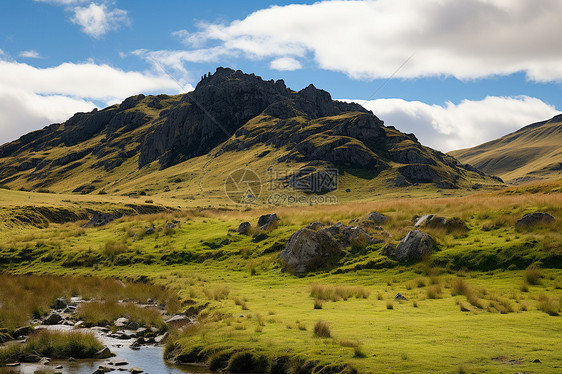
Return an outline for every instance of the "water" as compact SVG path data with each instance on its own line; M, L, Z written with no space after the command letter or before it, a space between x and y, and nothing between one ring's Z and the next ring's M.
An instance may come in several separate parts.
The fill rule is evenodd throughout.
M181 374L185 373L198 374L207 374L211 372L206 367L194 365L177 365L169 363L163 359L163 347L154 345L143 346L138 350L134 350L129 347L134 340L121 340L110 337L95 330L95 334L116 356L108 359L98 360L79 360L72 362L65 360L52 360L48 365L36 364L21 364L18 368L22 374L32 374L39 370L54 370L59 365L63 365L62 374L91 374L101 365L114 368L110 373L118 373L128 372L129 368L136 367L141 369L148 374ZM57 326L41 326L49 329L58 330L68 330L72 327L56 325ZM124 359L129 364L121 366L111 366L109 363ZM88 331L86 328L82 331Z

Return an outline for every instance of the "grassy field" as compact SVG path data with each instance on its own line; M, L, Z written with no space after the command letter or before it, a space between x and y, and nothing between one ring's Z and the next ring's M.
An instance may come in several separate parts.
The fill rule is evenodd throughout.
M82 279L115 278L132 285L149 283L152 291L166 287L162 294L149 296L165 298L176 293L182 302L177 310L192 304L206 305L199 315L200 325L175 332L167 348L167 355L186 361L203 361L218 369L228 367L231 372L265 371L278 372L284 367L299 372L341 372L357 370L362 373L395 372L475 372L480 373L531 372L558 373L562 367L559 345L562 338L561 308L562 304L562 203L561 182L532 187L528 186L493 192L484 192L463 197L393 199L344 203L330 206L273 207L246 209L180 209L168 213L128 216L100 228L81 228L82 221L39 228L24 225L0 232L0 264L3 274L1 284L9 284L13 274L44 274ZM287 272L277 258L285 240L296 230L313 221L346 223L377 210L390 218L383 227L387 235L380 235L386 242L397 243L413 227L412 217L428 213L460 218L469 226L466 232L427 231L437 241L437 249L431 257L418 264L398 264L379 254L384 244L353 248L332 268L298 277ZM246 219L255 226L258 216L275 211L280 218L279 226L268 232L255 231L254 236L242 236L231 231ZM537 211L549 212L558 220L552 225L517 231L513 225L523 214ZM49 292L49 297L88 292L86 283L82 290ZM5 313L7 296L0 293L0 312ZM394 301L396 293L404 295L408 301ZM138 291L141 298L148 297L149 291Z

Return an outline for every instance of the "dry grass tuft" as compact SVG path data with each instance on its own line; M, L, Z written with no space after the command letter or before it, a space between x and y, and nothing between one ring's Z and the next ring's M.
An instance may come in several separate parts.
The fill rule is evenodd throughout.
M314 332L315 337L316 336L323 338L330 338L331 336L331 331L328 322L321 320L320 320L315 324L313 332Z
M359 286L336 286L317 284L311 284L311 296L321 300L329 300L333 301L346 300L352 297L366 299L370 296L370 292L367 288Z

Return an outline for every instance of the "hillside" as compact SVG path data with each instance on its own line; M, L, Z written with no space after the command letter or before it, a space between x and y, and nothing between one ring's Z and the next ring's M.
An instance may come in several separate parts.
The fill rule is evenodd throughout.
M320 193L348 191L349 196L363 196L411 186L434 190L499 185L500 181L487 176L475 169L461 164L452 157L421 145L413 134L403 134L391 126L387 127L376 116L359 105L332 100L330 94L311 85L298 92L288 89L282 80L266 82L257 76L219 67L214 74L205 75L193 92L181 95L134 96L117 105L87 113L78 113L62 124L53 124L0 147L0 184L13 189L44 190L61 193L138 195L156 195L193 200L204 198L213 203L224 199L224 179L233 169L248 168L256 172L262 181L272 181L271 171L280 169L297 171L289 176L273 178L291 191ZM338 169L340 185L323 190L304 191L302 184L327 169Z
M487 173L498 176L507 182L516 183L545 179L556 179L562 177L562 115L557 115L551 119L526 126L517 131L500 138L475 147L449 152L450 155Z

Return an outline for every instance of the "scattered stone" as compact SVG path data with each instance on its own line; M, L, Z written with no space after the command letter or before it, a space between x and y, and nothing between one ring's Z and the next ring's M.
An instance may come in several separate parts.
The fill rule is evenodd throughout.
M166 225L166 229L173 229L177 228L177 224L173 223L169 223Z
M149 227L151 228L148 228L145 232L146 235L150 235L155 233L155 231L156 231L154 227Z
M236 231L240 234L245 235L249 235L251 227L251 223L246 221L241 223Z
M554 222L555 218L551 215L547 213L541 212L534 212L536 213L527 214L517 221L515 225L516 228L529 228L538 224L550 224Z
M63 317L59 314L55 312L53 312L47 316L43 321L43 324L48 325L54 325L60 323L62 320L63 322Z
M533 363L543 363L538 359L536 359L531 362Z
M71 357L69 357L68 360L70 362L74 362L77 360L75 358Z
M63 369L63 366L61 365L59 365L55 367L56 370L60 370Z
M129 319L128 319L124 317L121 317L116 320L115 320L114 324L116 327L123 328L129 323Z
M136 329L136 333L135 336L138 337L144 337L150 331L146 328L144 327Z
M388 217L380 213L374 211L370 213L369 214L367 218L367 219L378 225L381 225L387 222L388 221Z
M124 366L128 365L128 362L126 360L122 359L120 359L116 360L113 364L115 366Z
M51 308L56 309L63 309L67 307L68 306L68 302L63 298L57 298L51 306Z
M129 330L138 330L140 326L137 322L133 321L132 321L128 323L126 327Z
M161 343L168 338L169 335L167 331L166 333L165 333L154 338L155 343L159 344Z
M13 338L18 338L22 336L27 336L31 334L32 328L29 326L22 326L24 327L20 327L14 330L13 335L12 333Z
M143 370L137 367L133 367L129 369L129 372L133 374L138 374L143 373Z
M415 219L414 227L426 227L434 229L444 229L448 231L464 231L469 230L465 223L461 218L455 217L450 218L442 217L431 214L427 214Z
M74 324L74 328L81 328L85 327L85 322L81 320L82 321L79 321Z
M427 234L418 230L412 230L400 242L397 247L392 246L388 246L383 250L383 254L395 258L400 261L406 262L412 260L420 260L426 255L430 253L434 246L434 240Z
M274 213L272 214L262 215L258 220L258 227L262 230L268 230L274 228L278 221L278 216Z
M96 374L100 373L99 374L103 373L110 372L114 369L108 366L100 365L96 371L93 373Z
M133 338L130 335L124 332L120 332L122 333L117 334L116 338L122 340L127 340Z
M408 301L408 299L400 293L397 293L394 299L395 300Z
M43 365L48 365L50 363L50 359L48 357L44 357L40 359L39 363Z
M108 347L104 347L104 348L94 354L94 358L99 359L104 359L109 358L115 356L109 349Z
M314 231L304 228L294 233L289 239L284 250L278 255L295 273L302 273L317 269L338 258L343 254L343 246L334 238L330 232L325 229Z
M20 363L18 362L13 362L15 363L10 363L4 365L7 367L16 367L20 366Z
M359 227L355 226L346 226L339 222L334 225L322 230L329 232L342 246L346 247L359 244L366 245L373 244L381 241L373 239L366 231Z

